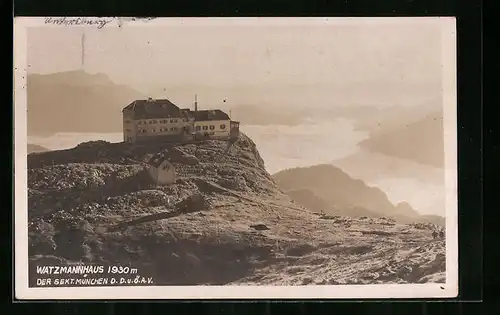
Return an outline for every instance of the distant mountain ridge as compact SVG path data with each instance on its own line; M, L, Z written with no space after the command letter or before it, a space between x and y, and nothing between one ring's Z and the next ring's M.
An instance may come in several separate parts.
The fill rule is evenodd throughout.
M369 138L361 142L360 146L369 150L391 156L415 161L422 164L430 165L436 167L444 167L444 136L443 113L440 111L429 114L415 122L406 124L402 123L400 125L374 131Z
M70 70L72 71L58 72L57 73L41 74L33 73L28 75L28 79L37 80L42 83L55 84L77 86L111 86L116 85L106 74L100 73L91 74L86 72L82 70Z
M122 122L121 109L134 100L145 97L139 92L127 86L115 84L105 74L90 74L83 71L70 71L52 74L29 74L27 80L28 135L62 132L118 132L122 130Z
M252 99L252 95L244 89L221 87L212 89L202 86L175 86L153 89L150 96L128 86L116 84L105 73L92 74L79 70L47 74L28 74L27 94L28 100L28 133L32 135L49 134L59 132L118 132L122 131L121 109L135 99L143 99L149 96L171 98L173 102L186 102L186 96L194 91L200 92L206 101L200 102L201 107L207 106L211 108L217 107L232 113L232 118L251 125L295 125L315 121L343 117L356 121L357 129L376 130L381 126L385 131L396 122L402 120L409 122L418 117L429 108L435 108L436 104L434 100L425 101L421 106L394 106L381 109L374 105L366 105L358 104L327 106L323 104L313 112L306 106L284 104L279 93L263 100ZM243 94L246 98L245 103L234 102L233 98L241 98ZM64 117L64 119L54 119L53 117Z
M285 170L274 174L273 178L280 189L288 195L297 203L313 211L336 215L359 217L363 216L372 217L388 217L404 223L425 222L444 225L444 218L437 216L422 216L407 203L403 202L396 205L392 204L385 193L377 187L370 187L360 180L352 178L340 169L332 165L325 164L306 167L302 167Z
M32 153L36 153L50 151L50 150L42 146L33 144L27 144L27 150L28 154Z

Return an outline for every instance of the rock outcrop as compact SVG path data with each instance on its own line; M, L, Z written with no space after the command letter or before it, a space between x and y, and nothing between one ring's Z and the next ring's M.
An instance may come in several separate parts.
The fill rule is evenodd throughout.
M271 176L265 171L264 163L253 141L242 134L237 142L209 141L180 145L161 144L138 145L98 142L83 144L68 150L46 152L28 156L29 254L32 266L39 262L121 264L133 266L144 276L153 276L154 284L173 285L212 284L280 284L284 285L362 283L396 283L444 281L444 239L432 239L432 227L420 229L381 218L354 218L338 216L327 217L316 214L292 202L289 196L282 193ZM151 155L169 156L177 174L175 185L158 186L145 176L144 163ZM402 272L410 267L412 272Z

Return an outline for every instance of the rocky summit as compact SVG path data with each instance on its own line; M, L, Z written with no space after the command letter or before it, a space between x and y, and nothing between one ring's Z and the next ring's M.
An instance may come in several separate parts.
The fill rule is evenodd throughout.
M156 285L218 285L225 284L282 285L444 282L445 266L445 238L433 237L436 226L423 224L400 224L389 218L333 216L312 212L296 204L280 190L268 172L254 142L242 133L236 142L208 141L178 145L164 143L137 145L99 141L83 143L72 149L28 154L29 254L31 262L56 263L91 263L127 265L138 269L141 275L153 277ZM148 177L146 162L153 157L167 157L175 168L175 183L164 186L158 185Z

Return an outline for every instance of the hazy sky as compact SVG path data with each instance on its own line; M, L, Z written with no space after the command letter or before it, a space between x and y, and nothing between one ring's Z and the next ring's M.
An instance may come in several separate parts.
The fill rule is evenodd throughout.
M340 23L334 19L313 21L297 19L281 20L252 19L248 20L222 20L192 19L172 20L163 26L160 20L139 25L107 26L99 30L91 27L39 27L30 29L28 35L28 60L30 72L49 73L82 68L81 37L85 31L85 71L106 73L114 82L129 85L149 94L161 90L197 89L201 86L229 91L240 101L247 99L286 99L285 95L290 95L290 101L302 102L306 100L316 103L370 99L374 103L389 103L409 99L432 97L439 93L441 78L441 51L439 18L414 19L406 18L395 20L350 20Z

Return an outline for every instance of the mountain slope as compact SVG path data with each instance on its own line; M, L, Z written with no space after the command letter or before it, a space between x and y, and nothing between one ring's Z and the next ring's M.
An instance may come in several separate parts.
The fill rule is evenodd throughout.
M114 84L106 75L100 74L93 75L80 71L71 71L45 75L35 74L28 74L27 85L28 130L29 135L63 132L118 132L122 130L122 124L121 109L134 100L145 97L138 92L126 86Z
M442 112L435 112L415 122L401 125L397 127L385 128L373 132L369 138L360 143L360 146L376 152L391 156L412 160L424 164L440 167L444 167L444 143L443 116Z
M361 283L396 283L444 281L444 239L432 239L431 233L437 227L430 225L405 225L382 219L319 216L291 202L289 197L280 192L271 176L265 171L264 162L252 140L243 135L232 145L223 141L208 141L195 144L173 145L160 143L144 146L99 142L85 143L68 150L47 152L28 156L29 252L32 274L37 264L70 263L89 263L129 265L140 270L141 276L153 278L154 284L175 285L212 284L274 284L283 285ZM158 186L148 178L143 161L153 156L169 158L175 169L177 178L174 185Z

